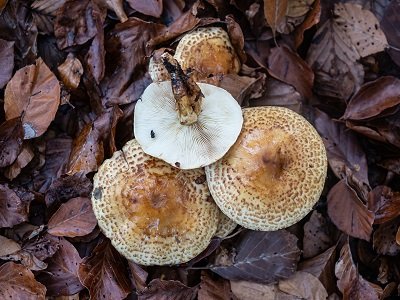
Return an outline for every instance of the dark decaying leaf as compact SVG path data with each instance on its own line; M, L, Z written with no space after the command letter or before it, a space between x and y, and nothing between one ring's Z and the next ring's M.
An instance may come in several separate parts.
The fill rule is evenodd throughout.
M138 293L138 299L141 300L191 300L195 299L197 292L197 288L191 288L178 281L169 280L153 279L149 284L144 290Z
M207 272L203 271L201 275L201 280L199 289L198 294L198 300L206 300L210 299L221 300L228 300L232 299L232 292L230 286L230 282L224 279L213 276Z
M343 299L356 299L373 300L380 299L379 294L382 294L382 289L378 286L371 283L366 280L360 275L356 266L353 260L348 240L344 245L340 253L340 257L336 264L335 269L335 274L338 279L337 286L343 295Z
M372 225L374 221L374 215L361 200L353 189L348 185L344 179L342 179L332 188L328 194L327 208L328 214L332 221L337 227L340 230L353 237L355 237L369 241L372 231Z
M47 287L47 292L49 296L72 295L77 293L84 288L83 287L80 282L78 276L78 267L82 260L79 255L77 250L71 243L64 239L61 239L58 251L54 255L54 256L47 261L48 265L47 269L38 275L37 279Z
M293 295L302 299L325 299L329 296L325 288L318 278L311 274L306 272L301 271L297 271L294 275L287 279L280 280L278 286L280 290L288 294Z
M262 283L271 283L288 277L294 273L300 256L300 251L297 245L297 238L292 234L284 230L270 232L262 232L250 231L245 233L241 238L236 249L236 255L222 252L217 256L216 260L210 269L228 280L244 280Z
M113 11L117 16L121 23L122 23L128 20L128 18L124 10L123 4L124 6L124 1L122 0L101 0L97 3L101 3L104 6Z
M333 233L330 227L328 222L323 216L315 210L312 213L309 221L304 224L303 249L303 257L308 258L313 257L323 252L335 243Z
M14 162L21 150L24 133L21 120L20 118L15 118L4 122L0 126L0 167L5 167L10 165Z
M0 89L3 88L10 79L12 75L12 73L14 66L14 42L0 39Z
M384 76L372 82L369 82L362 86L360 90L351 98L347 106L343 119L358 120L366 119L376 117L378 116L386 110L400 104L400 80L391 76Z
M28 217L29 207L29 201L25 201L20 198L13 189L12 189L5 184L0 184L0 228L5 227L12 227L25 221L27 221Z
M274 77L286 83L293 85L300 94L307 99L312 99L312 89L314 78L314 74L312 70L306 62L302 60L300 56L296 53L286 46L272 48L268 61L269 73Z
M40 33L45 34L49 34L47 35L53 34L54 30L54 21L56 14L57 10L62 7L66 0L35 0L31 5L32 12L32 16L37 26Z
M387 255L394 256L400 253L400 246L396 242L396 236L398 229L400 225L400 218L395 219L379 225L378 229L374 231L373 238L373 245L376 252L383 255Z
M114 300L124 299L131 291L129 280L129 276L127 272L125 260L121 256L113 247L108 239L104 239L97 245L90 256L83 259L79 267L78 275L81 283L89 290L90 298L94 300L99 299L116 299Z
M3 299L45 299L46 287L40 283L35 280L34 275L30 270L23 266L12 262L8 262L0 266L0 297Z
M57 10L56 18L54 26L54 34L57 39L57 43L60 49L83 44L87 42L91 39L98 33L98 29L95 25L102 13L99 12L99 9L95 1L89 0L67 0L60 9Z
M79 59L75 57L72 53L69 53L65 61L60 65L57 68L61 79L65 86L70 89L76 89L78 86L80 82L81 77L83 73L83 67Z
M148 273L140 266L132 261L128 261L128 265L131 273L131 279L137 291L142 291L146 286L146 282L148 277Z
M48 232L53 235L57 236L74 237L79 236L83 236L91 233L97 224L96 218L93 212L91 202L89 198L79 197L71 199L67 202L61 205L61 206L50 219L48 225Z
M282 23L286 21L285 17L287 12L288 4L288 0L264 0L264 13L266 20L268 24L271 28L273 32L274 36L278 27L280 27Z
M8 178L9 180L13 180L15 178L21 173L22 169L28 165L31 162L35 155L30 144L23 144L21 152L19 153L17 158L9 167L5 169L4 174L4 176Z
M146 57L150 56L152 49L147 43L151 38L159 35L163 25L147 22L137 18L131 18L127 21L116 25L106 38L105 47L107 53L106 58L106 63L109 67L106 71L105 76L100 85L103 95L103 103L106 107L115 104L125 104L133 102L138 99L144 90L150 82L150 78L145 76L147 65Z
M24 130L25 139L35 138L43 134L47 129L50 123L54 118L60 102L60 87L59 82L54 74L50 70L40 57L38 58L35 65L29 65L17 71L7 85L5 91L5 99L4 108L7 119L12 119L18 117L22 117L22 122Z
M400 8L400 4L399 1L391 1L386 7L385 12L381 21L381 27L384 33L387 38L389 45L395 47L400 48L400 27L396 25L400 23L400 16L398 12ZM388 53L396 64L400 67L400 52L396 49L389 49Z
M235 20L232 15L225 16L225 20L227 24L227 31L231 42L233 47L234 47L236 54L238 55L241 62L245 62L246 60L246 54L244 50L244 39L243 32L240 26Z
M127 0L127 1L131 7L141 13L158 18L159 17L160 17L163 10L163 1L161 0L150 0L146 1L134 0Z
M377 186L369 193L368 198L368 206L371 210L375 212L375 217L374 224L381 224L392 220L400 215L400 192L393 192L390 187L384 186Z

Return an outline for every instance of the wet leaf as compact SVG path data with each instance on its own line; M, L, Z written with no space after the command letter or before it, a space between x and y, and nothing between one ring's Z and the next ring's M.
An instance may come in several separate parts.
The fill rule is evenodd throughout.
M40 33L47 34L53 34L54 30L54 20L58 9L63 6L66 0L48 0L50 1L42 0L35 0L31 5L32 15L38 27Z
M11 165L15 161L19 154L22 148L23 135L24 135L21 119L19 118L15 118L4 122L0 126L0 167L5 167Z
M138 297L139 300L190 300L195 299L197 292L197 288L191 288L178 281L169 280L153 279L149 284L143 291L139 292Z
M392 220L400 215L400 192L393 192L389 187L385 186L377 186L369 193L368 198L368 206L371 210L375 212L375 219L374 224L381 224Z
M60 74L61 79L64 84L67 88L73 89L77 88L80 82L81 77L83 73L83 67L81 63L74 55L70 53L67 57L65 61L57 68Z
M340 230L351 236L369 241L372 231L372 226L374 219L374 213L368 210L368 209L363 203L352 188L349 187L345 180L341 180L331 189L327 196L328 200L327 205L328 214L332 221L337 227Z
M12 227L25 221L28 219L29 203L22 200L15 192L15 191L10 188L5 184L0 184L0 228L5 227Z
M214 278L206 272L202 272L200 286L198 293L198 300L206 300L210 299L221 300L228 300L232 299L232 294L229 281L219 278Z
M146 1L134 0L127 0L127 1L131 7L141 13L158 18L159 17L160 17L163 10L163 1L161 0L150 0Z
M22 116L22 122L24 130L25 139L35 138L43 134L47 129L50 123L54 118L60 102L60 86L58 80L46 65L41 58L36 60L36 64L27 66L17 71L7 85L5 91L5 101L4 108L7 120Z
M3 88L10 79L12 75L12 73L14 66L14 42L1 39L0 40L0 89Z
M348 241L347 241L343 247L340 253L340 257L336 264L335 269L335 274L338 279L337 286L339 290L343 293L343 299L357 299L374 300L379 299L379 294L382 293L382 289L378 286L374 285L363 278L359 273L354 263Z
M78 275L81 283L89 290L90 298L95 300L98 299L124 299L131 291L130 285L126 268L125 269L126 263L119 253L113 248L109 240L104 239L97 245L90 256L83 259L79 267Z
M52 258L48 260L48 266L46 270L38 275L37 279L41 282L46 285L48 295L54 296L65 295L72 295L77 293L83 289L78 277L78 267L82 260L79 255L77 250L71 243L64 239L61 239L59 249Z
M30 270L21 265L12 262L8 262L0 266L0 294L3 299L45 299L46 287L40 283L35 280L34 275Z
M21 151L16 159L11 166L8 167L4 172L4 176L11 180L12 180L18 176L21 172L21 170L25 167L31 162L34 157L34 153L30 144L24 144Z
M350 100L347 106L343 119L358 120L366 119L376 117L386 110L399 104L400 104L400 80L391 76L384 76L372 82L367 83L361 87L361 88Z
M57 236L74 237L79 236L83 236L91 233L97 224L97 220L93 212L91 202L89 198L78 197L71 199L67 202L61 205L61 206L51 218L48 224L48 232L53 235Z
M0 251L0 256L5 256L11 254L20 250L21 248L21 247L18 243L13 240L0 235L0 242L1 246Z
M379 225L378 229L374 231L373 238L373 245L376 252L380 254L385 255L395 256L400 253L400 246L396 242L396 236L398 229L400 225L400 218L396 218L396 219L389 221Z
M307 272L297 271L294 275L289 278L284 280L280 280L278 286L280 290L288 294L296 296L300 298L311 299L325 299L329 296L325 288L322 284L318 279L318 278Z
M301 59L300 56L291 50L286 46L280 46L272 49L268 60L269 71L272 76L286 83L293 85L300 94L307 99L310 99L312 96L312 88L314 77L313 72L306 62Z
M380 28L379 22L376 18L375 15L368 10L363 9L361 5L352 3L336 3L334 7L335 22L338 26L350 39L353 47L354 47L361 57L364 57L384 50L388 44L384 33Z
M300 255L300 251L297 246L297 238L290 233L284 230L270 232L261 232L251 231L244 234L237 246L236 255L229 256L227 253L220 253L215 262L211 267L212 271L229 280L244 280L262 283L271 283L281 279L287 278L294 273Z
M277 29L282 23L286 21L285 17L287 13L288 9L288 1L286 0L264 0L264 15L268 24L271 28L274 35Z
M315 256L321 253L333 245L334 242L332 233L329 227L329 224L325 218L321 214L316 211L313 211L309 220L309 221L304 224L303 250L303 257L307 258Z

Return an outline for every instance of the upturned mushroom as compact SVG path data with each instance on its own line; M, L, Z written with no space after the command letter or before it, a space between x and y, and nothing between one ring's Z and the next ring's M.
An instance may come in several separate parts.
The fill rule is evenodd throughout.
M131 140L119 151L115 152L112 158L107 160L102 164L94 178L94 187L92 195L93 209L101 229L119 252L127 258L139 264L146 265L155 265L178 264L186 262L193 258L205 249L216 232L221 213L211 197L207 185L203 169L185 170L177 169L162 161L144 153L136 140Z
M183 169L190 169L202 167L212 163L219 159L226 153L236 140L240 132L243 121L241 108L235 99L225 90L212 85L201 83L195 83L192 78L184 74L178 63L167 53L163 53L163 62L171 76L172 81L154 82L148 86L136 105L134 115L134 131L135 137L146 153L163 160L176 167Z
M327 169L327 158L323 141L310 123L300 115L288 109L280 107L257 107L244 109L244 123L241 133L236 142L223 158L205 168L208 183L211 194L223 213L236 222L246 228L267 231L276 230L288 227L302 219L311 211L314 204L318 201L324 185Z

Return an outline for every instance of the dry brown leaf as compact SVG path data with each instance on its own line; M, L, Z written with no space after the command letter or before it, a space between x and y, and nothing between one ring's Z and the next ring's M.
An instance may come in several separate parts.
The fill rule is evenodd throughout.
M163 10L163 1L161 0L149 0L145 1L139 0L127 0L127 1L132 8L146 15L149 15L158 18L160 17Z
M377 186L369 193L368 198L368 206L371 210L375 212L375 217L374 224L381 224L392 220L400 215L400 192L393 192L391 188L386 186Z
M30 144L23 144L23 145L22 149L17 158L13 163L13 164L4 170L4 176L8 178L10 180L12 180L18 176L23 168L27 166L27 165L34 157L34 153Z
M321 7L320 0L315 0L312 6L311 10L307 15L303 22L297 27L296 28L294 32L294 40L296 50L299 46L300 46L303 41L304 36L304 32L308 29L319 23L320 19L321 11Z
M334 7L335 22L340 29L348 36L351 41L352 45L356 50L361 58L384 50L388 45L385 34L383 32L380 28L379 22L373 13L369 10L363 9L361 5L353 3L336 3Z
M28 219L29 203L24 201L17 195L15 191L11 189L5 184L0 184L0 228L5 227L12 227L25 221Z
M35 280L34 275L30 270L21 265L12 262L8 262L1 266L0 267L0 294L2 297L2 299L33 299L44 300L46 292L46 287L40 283Z
M210 299L219 300L228 300L232 299L232 294L230 285L229 281L217 277L213 278L211 275L206 272L202 272L201 279L200 288L198 292L198 300L206 300Z
M173 280L169 280L153 279L144 290L138 293L138 300L194 300L196 296L198 288L196 287L191 288L187 286L179 281Z
M17 71L7 85L5 91L4 108L7 120L22 116L22 122L24 130L25 139L35 138L43 134L47 129L49 125L54 118L60 103L60 86L57 79L40 57L38 58L35 65L29 65Z
M394 1L386 0L384 8L386 9L382 18L381 23L382 29L386 36L389 43L391 47L390 47L388 52L391 57L396 64L400 67L400 52L396 49L400 49L400 26L398 26L400 19L400 14L398 13L400 9L400 1ZM378 0L374 2L379 2Z
M268 24L271 28L273 32L274 36L275 34L277 29L282 23L286 21L285 17L287 13L288 9L288 0L264 0L264 15Z
M0 89L3 88L10 79L12 75L12 73L14 66L14 42L1 39L0 40ZM1 11L1 4L0 6L0 13Z
M280 290L288 294L307 299L325 299L329 296L325 288L318 278L309 273L301 271L297 271L294 275L287 279L279 281L278 286Z
M122 23L128 20L128 18L124 10L123 5L123 0L99 0L102 2L111 10L114 11L121 23Z
M0 235L0 246L1 244L0 251L0 256L5 256L11 254L20 250L21 248L21 246L16 242L15 241Z
M76 89L78 86L80 82L81 77L83 73L83 67L81 63L78 58L77 58L71 53L69 53L65 61L57 68L59 72L60 76L61 79L66 87L72 89Z
M293 18L302 16L306 14L311 10L313 6L312 6L315 1L316 0L288 0L288 10L286 14L288 16Z
M21 150L23 142L23 136L24 134L21 119L19 118L15 118L4 122L0 126L0 168L5 167L11 165L15 161L19 154Z
M272 299L276 299L278 294L283 294L279 290L277 284L268 284L270 285L256 283L247 281L231 281L231 287L232 291L236 297L240 300L259 300Z
M138 292L143 290L146 286L146 282L148 277L148 273L139 265L135 263L132 261L128 261L128 265L131 272L132 277L131 280L134 285L135 288Z
M400 246L396 242L396 237L398 229L400 226L400 217L390 221L379 225L378 229L374 231L373 238L373 246L377 253L384 255L395 256L400 253Z
M57 236L74 237L79 236L83 236L91 233L97 224L96 218L93 212L91 202L89 198L78 197L69 200L69 201L61 205L61 206L51 218L48 224L48 232L53 235Z
M8 0L0 0L0 15L7 4Z
M34 10L43 14L52 16L56 16L56 11L61 7L62 7L67 0L36 0L32 2L31 7Z

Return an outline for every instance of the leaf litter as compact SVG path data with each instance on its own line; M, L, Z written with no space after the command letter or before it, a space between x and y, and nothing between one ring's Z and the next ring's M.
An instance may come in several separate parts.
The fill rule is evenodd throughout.
M0 244L0 298L40 299L63 296L72 299L158 299L387 299L398 296L400 241L399 207L400 203L400 58L398 1L344 1L328 3L322 0L262 1L200 1L72 0L0 1ZM312 213L289 229L275 232L256 232L239 228L226 239L214 239L205 251L188 263L179 266L145 267L126 261L100 231L90 205L93 175L101 164L133 137L132 116L136 102L151 81L148 71L148 62L153 52L166 47L172 53L183 35L198 27L219 26L227 31L242 65L239 74L228 74L221 79L220 85L230 92L242 107L266 105L285 106L303 115L312 122L324 140L329 160L329 170L323 193Z

